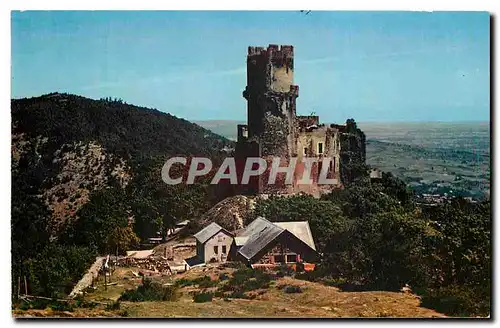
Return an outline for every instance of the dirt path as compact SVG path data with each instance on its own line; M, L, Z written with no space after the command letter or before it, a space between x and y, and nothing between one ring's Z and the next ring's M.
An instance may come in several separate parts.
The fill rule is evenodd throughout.
M97 257L96 260L91 266L87 272L82 278L75 286L71 292L68 297L70 298L74 298L86 288L92 284L92 282L93 278L97 276L103 260L106 257Z

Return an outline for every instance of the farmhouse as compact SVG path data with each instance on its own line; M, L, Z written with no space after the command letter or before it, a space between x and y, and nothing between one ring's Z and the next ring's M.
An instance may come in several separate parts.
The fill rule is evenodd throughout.
M293 265L297 263L313 263L317 260L318 256L308 221L294 222L271 222L260 216L252 222L242 231L235 236L214 222L193 236L197 239L197 258L204 263L210 262L240 261L253 267L271 267L285 264Z
M259 217L248 225L244 230L235 237L231 250L230 259L244 262L254 267L271 266L309 262L315 262L318 256L309 225L307 221L295 222L271 222L261 217Z
M205 263L212 262L225 262L227 259L231 245L233 241L233 235L228 231L216 223L213 222L193 236L196 238L196 251L198 260Z

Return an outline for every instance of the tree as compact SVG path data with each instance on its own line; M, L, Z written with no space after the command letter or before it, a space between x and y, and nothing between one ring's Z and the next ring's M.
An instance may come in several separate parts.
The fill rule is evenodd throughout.
M325 248L332 235L345 229L346 220L342 213L341 209L330 201L319 200L309 195L300 195L289 197L272 197L266 200L259 200L256 205L254 212L254 216L262 216L273 222L288 221L308 221L316 244L319 252L327 251Z

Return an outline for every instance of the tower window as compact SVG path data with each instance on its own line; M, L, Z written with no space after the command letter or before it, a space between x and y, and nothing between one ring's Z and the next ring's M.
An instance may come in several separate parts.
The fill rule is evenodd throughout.
M304 155L307 155L307 149L308 151L307 147L304 147Z
M320 142L318 144L318 154L323 154L323 144L324 143Z

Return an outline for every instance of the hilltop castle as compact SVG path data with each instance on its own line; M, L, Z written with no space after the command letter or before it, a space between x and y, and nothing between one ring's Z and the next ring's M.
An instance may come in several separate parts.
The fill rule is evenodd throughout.
M247 86L242 95L247 101L247 125L238 125L238 135L235 157L243 161L248 157L262 157L269 163L275 155L281 157L281 166L287 166L291 157L298 157L297 164L292 184L279 183L272 185L267 184L264 175L251 180L249 184L243 187L242 193L251 194L292 194L302 192L317 195L339 187L349 178L348 172L343 173L343 167L354 160L365 162L365 135L356 126L353 120L348 120L345 125L329 124L331 125L320 124L319 116L296 116L296 100L299 95L299 87L293 84L294 66L293 45L269 45L268 48L260 47L249 47L247 58ZM321 167L321 162L313 166L311 173L313 184L297 184L305 168L301 162L303 157L316 157L320 160L325 157L332 158L328 170L328 178L336 178L339 182L335 185L321 185L317 183Z

